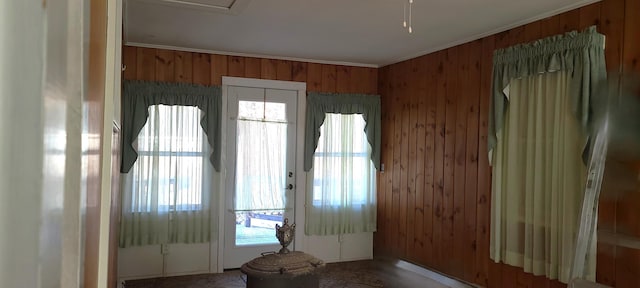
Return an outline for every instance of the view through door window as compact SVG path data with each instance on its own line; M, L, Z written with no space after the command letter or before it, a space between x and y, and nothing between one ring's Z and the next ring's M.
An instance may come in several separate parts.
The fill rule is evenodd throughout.
M287 134L286 105L282 103L278 103L251 101L239 101L237 128L237 153L235 177L236 181L234 200L236 223L236 233L235 242L236 246L251 245L277 244L278 240L275 236L275 224L282 224L286 201L285 195Z

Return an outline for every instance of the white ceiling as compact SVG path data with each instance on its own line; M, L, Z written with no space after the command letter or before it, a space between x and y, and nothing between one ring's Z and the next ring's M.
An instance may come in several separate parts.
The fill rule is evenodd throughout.
M404 0L189 0L193 2L225 6L221 8L197 6L188 7L174 3L169 5L162 0L125 0L125 43L131 45L193 51L206 51L224 54L286 59L298 59L312 62L349 64L361 66L380 67L446 48L592 3L599 0L413 0L413 33L409 34L402 26Z

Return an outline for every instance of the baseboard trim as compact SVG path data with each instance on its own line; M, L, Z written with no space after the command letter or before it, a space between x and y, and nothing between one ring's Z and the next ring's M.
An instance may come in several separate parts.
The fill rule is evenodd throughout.
M398 260L396 264L397 267L410 271L431 279L449 287L454 288L472 288L479 287L450 277L445 275L425 268L403 260Z

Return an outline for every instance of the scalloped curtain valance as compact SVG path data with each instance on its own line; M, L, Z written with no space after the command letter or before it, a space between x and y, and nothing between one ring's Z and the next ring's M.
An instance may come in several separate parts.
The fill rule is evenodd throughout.
M139 156L133 145L149 116L148 108L153 105L169 105L196 106L203 112L200 124L207 136L208 141L213 150L209 158L216 171L220 170L221 104L221 90L219 86L205 86L193 84L140 81L125 81L123 85L122 118L122 150L121 173L128 173Z
M570 100L571 110L582 128L586 141L583 147L583 161L588 155L591 126L593 119L594 109L606 103L605 85L606 81L606 71L604 50L605 40L604 35L597 33L595 25L581 32L574 31L564 34L541 39L531 43L518 45L494 51L493 82L489 119L488 143L489 161L491 161L491 154L497 142L497 135L503 127L505 113L509 103L508 94L508 87L511 80L542 73L565 70L570 75Z
M362 114L365 124L364 132L366 133L367 139L372 148L371 159L376 169L380 170L381 128L381 103L379 95L352 94L342 94L310 92L307 97L306 121L304 155L304 171L310 171L313 165L313 156L317 147L320 135L320 128L324 122L326 113L347 114Z

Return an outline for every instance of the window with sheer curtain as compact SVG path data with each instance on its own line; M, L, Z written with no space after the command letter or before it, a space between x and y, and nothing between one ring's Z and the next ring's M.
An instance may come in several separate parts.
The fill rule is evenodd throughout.
M286 208L285 182L287 178L286 174L287 128L286 107L284 103L268 103L252 101L239 101L237 127L236 160L234 206L236 212L282 214Z
M566 72L553 72L512 80L509 89L509 107L505 116L505 124L498 136L493 165L494 229L501 236L491 243L495 253L500 253L503 262L512 266L523 267L526 272L568 282L575 249L575 240L587 169L582 162L581 155L584 138L575 119L569 109L568 76ZM596 270L594 265L590 270Z
M170 243L196 243L209 241L210 225L211 164L208 159L209 145L200 124L201 112L198 107L153 105L149 107L149 116L136 141L138 157L131 170L124 178L122 199L121 247Z
M567 283L574 277L595 279L595 244L590 247L584 267L574 267L573 263L576 244L595 239L588 237L576 238L586 179L585 155L589 155L595 111L605 103L607 94L602 92L606 79L604 52L604 35L597 33L595 27L591 27L582 32L574 31L495 51L493 61L493 81L489 121L488 150L493 168L492 189L490 257L495 261L523 268L525 272L541 275Z
M308 234L321 235L329 235L375 231L376 206L375 197L375 168L371 159L371 147L364 132L365 122L361 114L336 114L328 113L320 129L320 137L313 158L313 172L309 174L312 190L311 197L307 197L307 204L306 227Z

